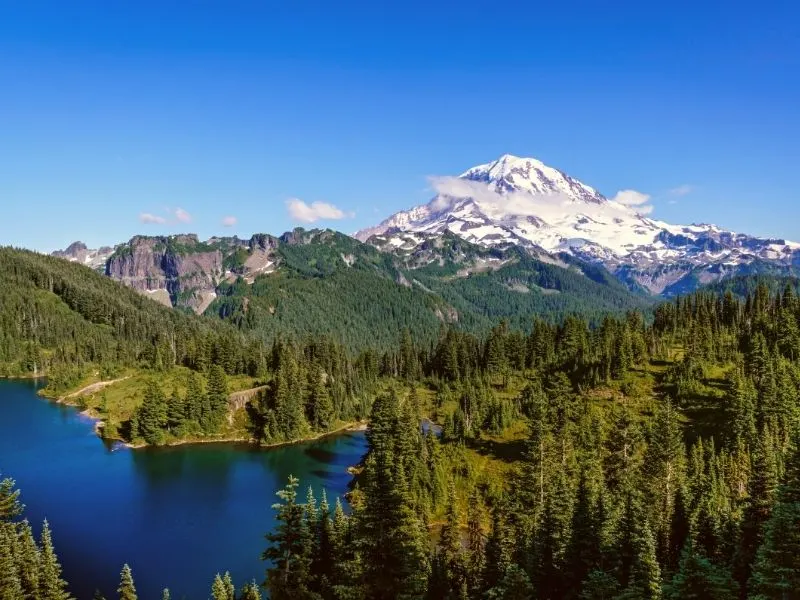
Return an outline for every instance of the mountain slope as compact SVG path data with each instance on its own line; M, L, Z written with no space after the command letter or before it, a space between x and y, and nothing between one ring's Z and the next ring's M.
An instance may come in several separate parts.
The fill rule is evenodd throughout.
M0 375L46 371L49 365L66 365L79 368L89 363L115 366L164 365L182 364L188 366L209 359L200 355L223 346L243 355L246 344L243 337L231 327L215 320L196 317L158 305L135 291L84 266L28 251L0 247ZM18 362L24 356L25 365Z
M398 343L403 329L407 329L419 340L433 341L444 324L475 333L485 332L504 317L517 327L527 330L534 315L556 320L569 313L579 313L594 321L603 315L648 306L647 299L628 290L602 267L584 263L570 256L535 255L515 247L489 248L468 242L448 232L438 235L415 235L404 241L375 237L369 245L333 230L295 230L276 237L258 233L249 240L217 238L202 242L194 235L152 237L136 236L130 242L118 245L104 268L108 276L163 304L219 317L266 340L281 336L329 335L356 351L368 347L386 349Z
M800 261L800 244L778 239L761 239L724 230L714 225L674 225L648 218L639 198L608 199L592 188L534 159L504 155L495 161L469 169L456 178L439 178L433 182L438 194L427 204L394 214L377 226L357 232L356 238L366 242L376 235L391 236L399 232L435 234L449 231L469 241L489 247L519 245L534 252L567 253L583 260L602 265L632 287L642 287L655 294L672 295L677 292L690 291L701 284L737 275L774 271L791 273Z
M602 268L592 267L570 258L557 264L544 263L517 249L488 249L469 243L453 235L430 236L407 252L395 245L365 244L334 231L297 231L281 237L273 255L275 271L256 277L251 284L242 277L218 286L217 298L205 314L215 313L245 329L258 331L268 336L291 332L296 335L329 334L352 348L375 347L386 348L398 342L403 329L409 329L417 340L433 341L444 324L477 333L484 332L503 318L527 331L535 314L556 320L570 313L579 313L594 321L602 315L649 306L648 300L629 291Z

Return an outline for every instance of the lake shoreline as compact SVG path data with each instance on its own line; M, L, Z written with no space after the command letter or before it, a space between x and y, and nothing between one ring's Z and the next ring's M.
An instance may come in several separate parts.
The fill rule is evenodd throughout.
M100 414L91 408L81 409L78 400L84 391L98 383L95 383L68 394L59 396L55 396L42 393L43 389L37 390L37 395L53 403L71 407L76 409L78 414L94 421L94 433L103 441L116 443L132 450L139 450L149 448L161 448L205 444L247 444L259 449L271 449L316 441L326 437L349 432L365 431L367 427L367 420L348 422L332 430L293 440L266 444L260 443L252 437L236 436L226 436L210 439L182 439L172 440L164 444L133 443L117 437L104 437L103 432L105 422ZM23 380L44 379L44 375L36 376L4 377L0 379L17 380ZM97 382L104 384L116 383L128 377L106 382Z
M114 442L132 450L140 450L150 448L162 448L206 444L247 444L259 449L271 449L319 440L328 436L349 432L364 431L367 427L367 421L354 421L346 423L341 426L329 431L288 441L266 444L260 443L252 437L236 436L226 436L210 439L175 439L163 444L132 443L117 437L106 437L102 435L105 423L100 415L92 408L81 410L77 402L70 401L70 396L52 397L40 393L41 397L58 404L75 408L81 416L94 420L94 432L103 441Z
M156 445L144 443L132 443L116 438L101 438L105 440L114 441L133 450L140 450L150 448L164 448L205 444L248 444L254 448L266 450L311 442L339 434L351 432L365 431L367 427L366 421L354 421L332 430L288 441L265 444L260 443L251 437L231 436L212 439L196 439L172 440L164 444ZM96 418L84 412L80 413L91 418ZM96 424L96 428L100 426L101 420Z

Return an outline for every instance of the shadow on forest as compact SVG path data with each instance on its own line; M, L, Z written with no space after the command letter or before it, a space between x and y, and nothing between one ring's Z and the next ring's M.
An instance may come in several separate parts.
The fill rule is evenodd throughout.
M505 462L510 463L517 461L521 458L526 449L527 441L523 439L503 441L487 440L472 440L468 446L480 453Z

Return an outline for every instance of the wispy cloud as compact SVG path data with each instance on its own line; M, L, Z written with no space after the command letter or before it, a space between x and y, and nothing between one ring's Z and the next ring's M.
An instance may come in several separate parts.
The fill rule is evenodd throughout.
M683 184L669 190L669 195L680 197L685 196L695 191L696 187L691 184Z
M640 214L649 214L654 210L654 206L646 204L650 201L651 197L649 194L629 189L627 190L620 190L611 200L614 202L633 209Z
M352 218L355 213L346 213L342 210L334 205L329 203L317 201L311 203L310 205L299 199L293 198L286 201L287 210L292 218L298 221L306 223L312 223L321 220L338 220L346 218Z
M167 219L161 216L148 213L140 213L139 217L139 221L144 224L165 224Z
M611 203L602 205L579 202L563 194L536 195L524 192L499 193L484 183L450 176L429 178L431 186L438 195L431 203L431 208L437 211L449 209L456 199L471 198L478 202L490 217L507 215L534 216L549 222L555 222L576 215L582 215L603 221L616 212L621 217L636 214L646 215L653 211L653 206L646 203L651 199L649 195L633 190L622 190L613 198Z
M157 224L161 225L166 224L185 223L189 223L193 221L191 214L183 208L163 208L160 215L148 212L142 212L139 216L139 222L146 224Z
M225 227L231 227L235 226L238 222L238 219L234 216L226 216L222 218L221 224Z
M187 211L182 208L176 208L173 212L175 217L179 222L184 223L188 223L192 221L192 217Z

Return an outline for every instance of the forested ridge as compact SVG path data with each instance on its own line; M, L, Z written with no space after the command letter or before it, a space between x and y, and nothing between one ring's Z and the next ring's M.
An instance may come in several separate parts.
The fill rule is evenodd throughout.
M382 251L338 232L298 229L292 233L293 243L281 242L274 251L279 270L272 274L259 276L250 284L243 278L218 286L218 297L207 311L267 340L288 332L295 337L330 335L353 353L368 347L384 352L399 344L401 332L407 328L419 343L434 343L443 324L478 335L484 335L503 317L514 329L528 330L532 314L557 322L570 314L580 314L596 324L606 314L649 307L650 299L633 293L601 267L592 266L564 256L560 265L540 261L521 249L484 249L448 233L424 242L406 256L397 247Z
M258 359L253 363L249 345L226 352L224 339L244 335L220 324L190 319L212 343L207 365L193 364L187 351L182 363L208 392L255 363L264 372L265 392L249 407L249 427L266 441L325 426L347 397L354 415L369 415L368 448L348 500L353 510L348 516L337 503L300 492L302 483L291 478L275 506L280 526L266 537L264 587L273 599L486 598L799 598L800 578L800 306L793 284L780 289L765 284L740 288L745 294L702 292L660 305L649 315L638 313L600 319L593 327L585 317L569 316L558 322L536 319L525 331L501 322L483 336L444 326L430 344L406 330L395 348L352 355L334 342L280 340L258 347ZM0 597L63 598L61 583L52 594L23 587L30 573L55 572L43 539L34 553L13 499L13 484L8 482L0 493L7 551L0 560ZM215 600L260 597L258 585L237 589L228 576L220 575L209 586ZM101 341L105 325L82 317L68 322L69 332L87 332ZM125 567L118 597L136 598L132 573ZM50 299L49 282L37 276L29 289ZM156 352L144 350L134 358L154 370ZM154 386L151 407L170 406ZM58 355L42 342L43 357ZM420 427L426 417L442 428Z

